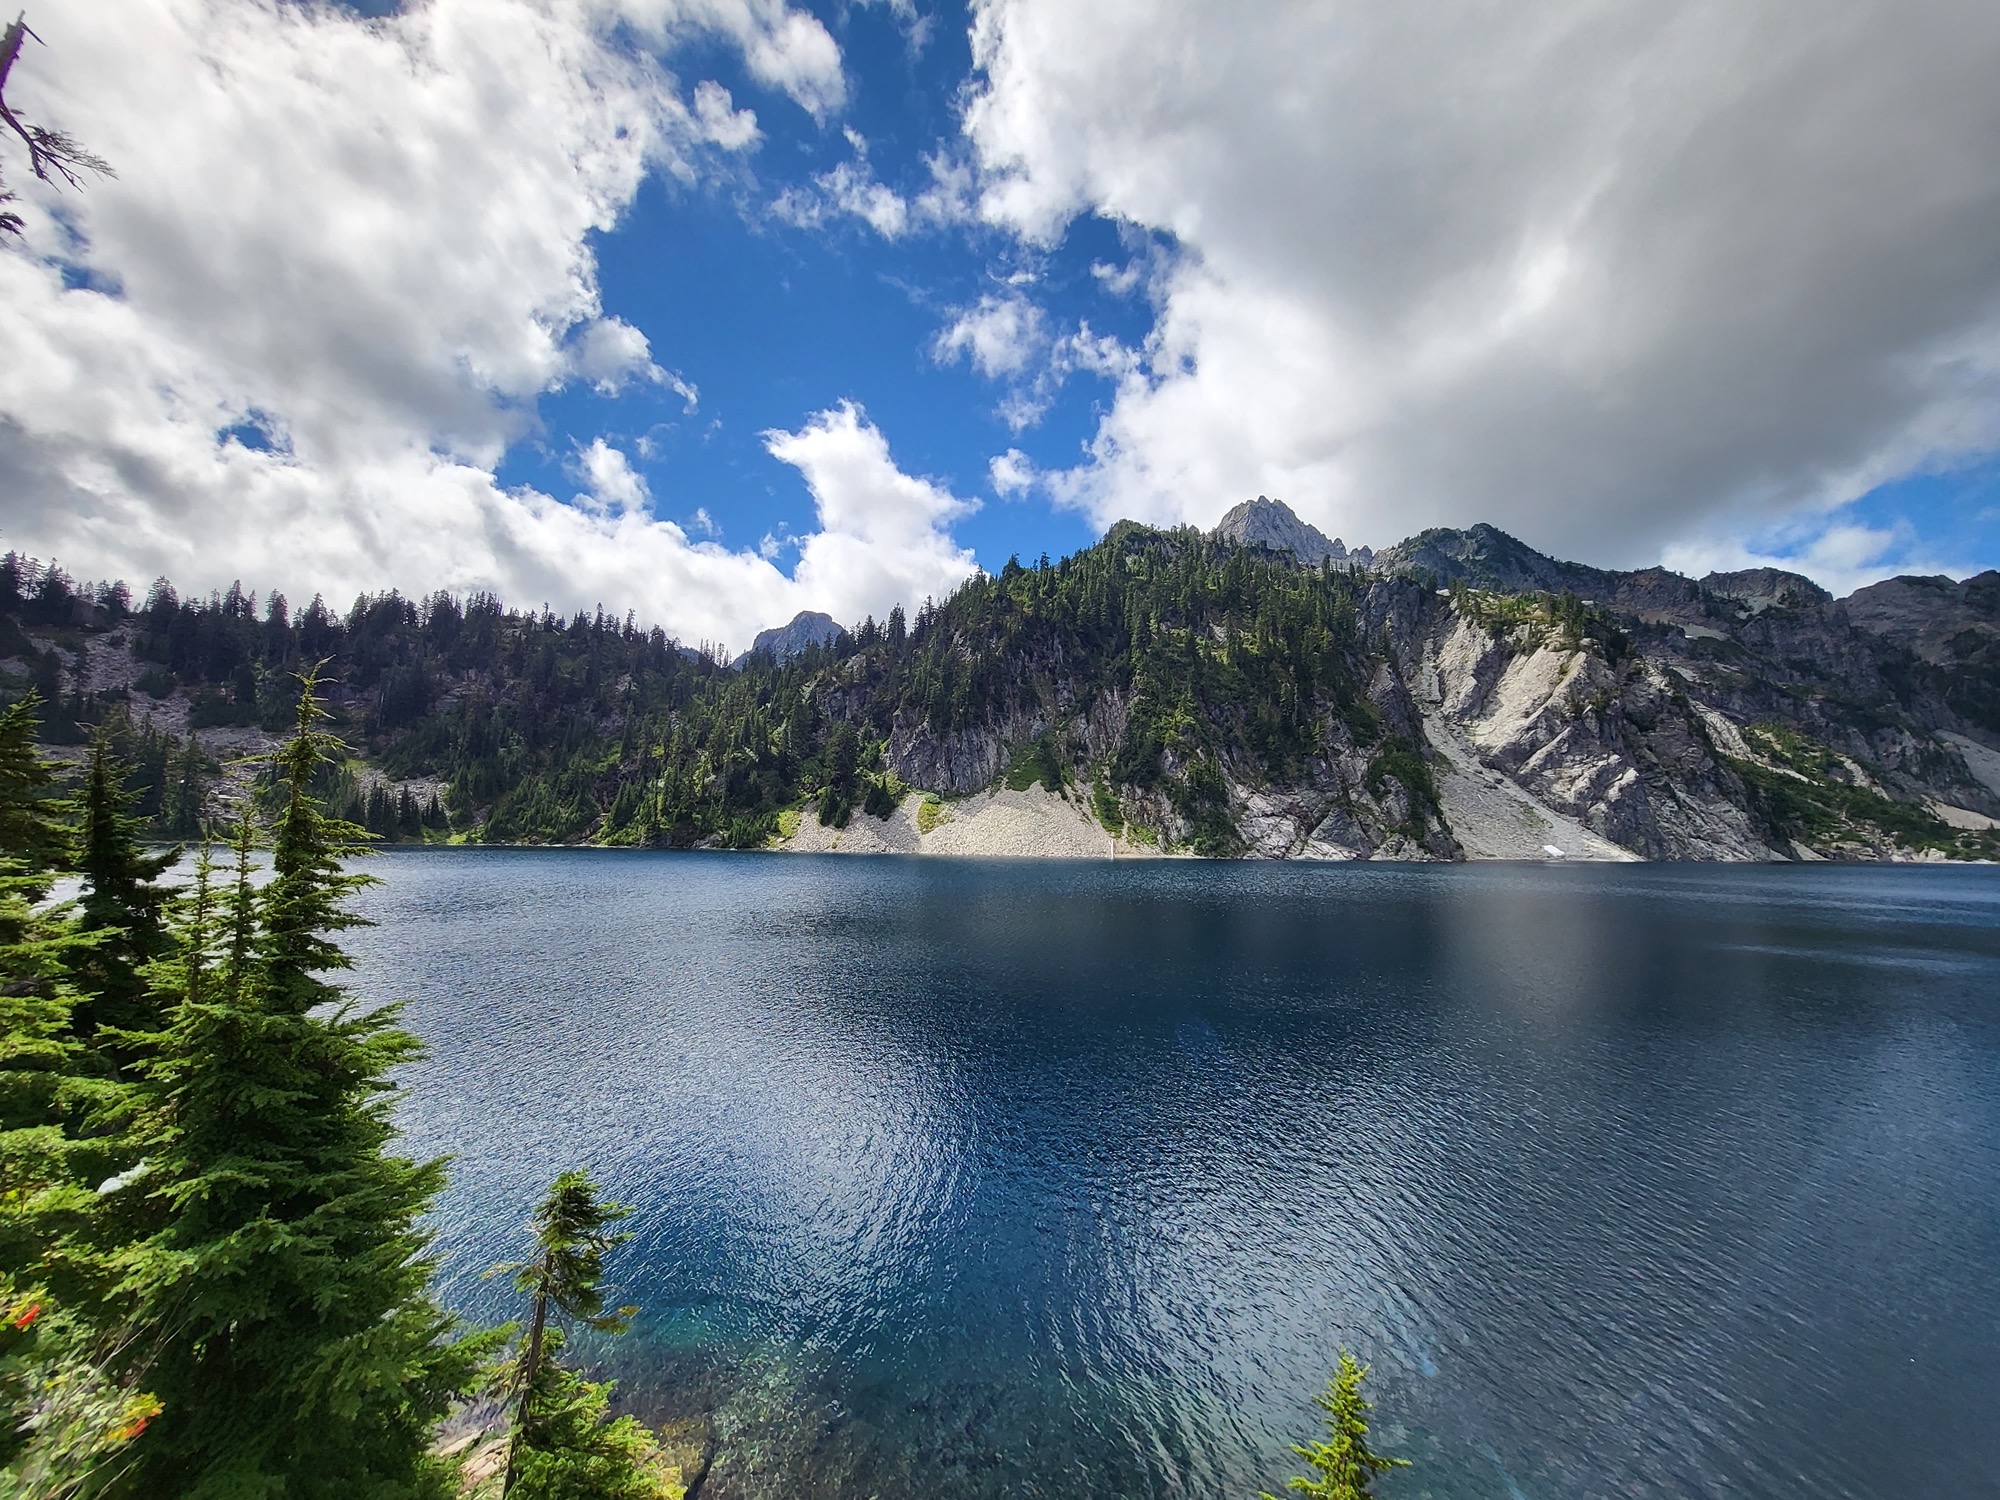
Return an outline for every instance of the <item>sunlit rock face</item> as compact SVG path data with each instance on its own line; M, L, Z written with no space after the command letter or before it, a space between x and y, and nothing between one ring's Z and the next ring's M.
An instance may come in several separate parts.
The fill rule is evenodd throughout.
M1235 506L1224 516L1212 534L1220 539L1291 553L1302 563L1314 567L1329 559L1337 563L1352 560L1366 566L1373 555L1366 546L1350 553L1339 538L1330 539L1310 524L1300 519L1284 502L1260 496Z
M768 653L780 662L786 660L813 646L831 645L841 633L841 627L830 615L815 611L801 611L786 625L763 630L755 636L751 651Z

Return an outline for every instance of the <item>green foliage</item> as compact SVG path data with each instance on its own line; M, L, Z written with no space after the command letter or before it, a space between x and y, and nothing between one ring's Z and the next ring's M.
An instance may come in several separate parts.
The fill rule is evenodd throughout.
M1052 734L1045 734L1030 744L1016 747L1001 781L1008 790L1026 791L1039 784L1048 790L1060 794L1065 790L1069 777L1069 770Z
M141 607L104 607L151 669L144 690L183 693L200 722L276 724L298 664L325 659L341 685L340 728L362 760L348 786L337 766L315 790L333 813L385 838L761 847L786 809L812 804L829 826L843 826L857 807L880 817L901 795L880 748L898 722L944 735L1037 717L1057 726L1097 692L1115 692L1128 704L1128 731L1102 773L1112 786L1174 791L1190 773L1209 783L1179 797L1202 817L1197 846L1228 847L1211 770L1254 782L1291 775L1333 740L1374 734L1362 682L1370 653L1356 627L1357 575L1299 568L1185 531L1124 527L1067 560L973 578L945 601L865 625L781 663L757 654L735 669L603 616L512 613L490 598L363 596L341 617L317 600L300 612L274 597L263 612L240 588L189 600L158 584ZM141 806L156 836L199 837L201 792L214 773L192 741L154 760ZM0 628L74 614L74 591L15 558L12 594L0 559ZM1024 782L1062 790L1075 779L1060 726L1026 754ZM441 809L418 808L415 829L388 783L432 778L448 787ZM74 701L78 722L108 723L124 705L87 698Z
M950 813L945 801L935 794L926 794L917 811L917 825L920 833L929 834L950 820Z
M661 1472L661 1454L657 1440L633 1416L608 1417L613 1383L591 1381L558 1363L564 1333L557 1327L547 1332L545 1353L532 1390L531 1419L524 1423L521 1449L512 1487L507 1493L511 1500L680 1500Z
M1441 818L1441 799L1429 767L1416 747L1402 736L1390 736L1371 760L1365 774L1365 784L1373 795L1381 796L1391 778L1403 788L1410 805L1410 818L1404 830L1412 838L1422 838L1425 818Z
M32 690L19 701L0 711L0 856L22 874L45 874L63 863L69 841L62 805L53 798L53 773L36 751L40 697Z
M863 804L864 810L868 815L884 820L892 816L900 805L906 790L901 784L886 777L872 777L867 780Z
M44 1288L17 1288L9 1275L0 1271L0 1415L0 1495L62 1500L98 1487L126 1448L161 1410L157 1398L111 1373L104 1358L92 1356L93 1330L56 1304Z
M599 1332L623 1332L636 1308L605 1312L601 1287L605 1256L633 1236L610 1227L630 1216L629 1207L599 1198L599 1187L585 1171L569 1170L556 1177L533 1217L536 1254L527 1260L496 1267L494 1274L510 1275L516 1289Z
M527 1260L497 1267L490 1273L510 1275L517 1290L530 1296L532 1308L528 1337L517 1366L518 1405L502 1495L511 1498L530 1475L539 1476L534 1495L653 1495L641 1485L639 1436L623 1423L604 1425L607 1391L572 1378L566 1381L553 1368L553 1356L561 1347L562 1329L548 1327L551 1311L600 1332L623 1333L636 1309L627 1306L606 1312L601 1286L605 1256L632 1236L612 1227L630 1215L628 1207L601 1199L597 1185L587 1173L573 1169L557 1176L534 1216L536 1253ZM601 1492L577 1487L594 1482L606 1486Z
M1288 1488L1312 1500L1366 1500L1377 1477L1396 1468L1409 1467L1409 1461L1377 1454L1369 1447L1367 1417L1373 1406L1361 1395L1361 1385L1369 1369L1358 1364L1348 1352L1342 1350L1337 1371L1324 1392L1314 1399L1324 1414L1328 1429L1328 1439L1295 1446L1293 1450L1313 1472L1288 1480ZM1277 1500L1265 1491L1261 1500Z
M1124 830L1125 823L1121 803L1114 789L1101 778L1092 784L1091 795L1092 809L1100 824L1115 836Z
M453 1323L430 1301L427 1238L418 1222L444 1179L442 1165L392 1156L390 1071L417 1051L388 1010L356 1014L327 976L348 966L336 935L358 922L344 903L365 878L343 871L359 830L326 817L309 792L316 772L340 747L320 729L315 675L306 674L294 736L279 755L286 797L271 845L271 881L260 890L249 880L249 825L240 837L236 877L217 905L202 878L181 915L180 952L163 977L179 989L148 1078L140 1134L148 1163L143 1195L166 1212L165 1222L127 1257L149 1385L164 1405L113 1486L118 1495L413 1496L437 1492L446 1475L427 1451L428 1434L455 1395L474 1384L483 1345L454 1337Z
M1594 640L1614 662L1623 655L1630 643L1609 612L1567 590L1559 594L1543 592L1509 593L1478 589L1456 580L1448 592L1459 615L1498 638L1521 632L1529 645L1575 651Z
M46 905L52 879L68 862L72 835L64 820L73 809L50 798L51 771L33 750L36 703L31 697L0 714L0 999L0 1476L10 1494L69 1495L102 1461L129 1442L152 1409L149 1397L105 1366L112 1339L103 1301L104 1267L93 1219L108 1217L91 1185L110 1173L119 1153L105 1138L104 1120L115 1117L126 1093L77 1037L78 970L107 958L112 933L79 931L67 907Z
M1783 723L1765 722L1747 727L1744 740L1763 760L1732 758L1728 762L1744 781L1753 808L1778 837L1829 847L1859 838L1866 841L1888 840L1913 850L1933 849L1961 857L2000 857L2000 837L1992 833L1955 830L1926 807L1899 802L1862 783L1844 761L1825 746Z
M171 945L165 914L170 892L158 882L180 856L179 848L149 854L140 844L142 822L130 811L138 796L128 787L134 769L114 758L109 735L100 733L93 743L81 800L82 823L75 865L82 878L78 930L117 939L96 944L83 958L76 981L84 997L76 1012L75 1027L82 1036L95 1039L106 1027L140 1034L158 1031L162 1021L160 1006L144 971L165 958ZM99 1045L117 1061L132 1061L134 1044L105 1037Z

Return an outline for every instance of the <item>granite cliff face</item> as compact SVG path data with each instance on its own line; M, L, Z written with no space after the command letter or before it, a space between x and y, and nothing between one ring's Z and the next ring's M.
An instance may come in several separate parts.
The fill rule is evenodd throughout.
M1966 581L1898 579L1839 602L1802 576L1764 569L1692 580L1659 568L1619 573L1552 560L1493 527L1432 531L1375 555L1361 595L1359 635L1373 646L1367 699L1382 728L1412 753L1398 762L1329 713L1316 752L1294 774L1275 779L1241 757L1223 756L1229 819L1241 854L1275 858L1568 858L1725 860L1994 857L2000 848L2000 717L1994 694L1997 574ZM1039 707L941 735L919 722L899 722L887 748L896 775L921 788L961 795L993 783L1025 743L1060 741L1080 784L1117 753L1131 706L1114 694L1081 695L1059 669L1043 675ZM1216 538L1316 565L1339 547L1262 497L1231 513ZM1160 791L1110 786L1121 817L1150 824L1170 846L1195 836L1189 817Z

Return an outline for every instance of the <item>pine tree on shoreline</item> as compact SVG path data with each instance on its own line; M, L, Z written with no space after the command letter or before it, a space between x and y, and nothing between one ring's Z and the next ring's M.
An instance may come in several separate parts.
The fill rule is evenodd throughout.
M418 1221L444 1182L444 1164L395 1157L389 1072L418 1051L390 1008L358 1014L328 976L349 966L336 934L361 922L345 903L369 878L344 871L360 831L324 816L310 793L314 773L339 747L320 727L317 675L304 676L295 735L277 757L285 799L271 845L271 881L259 890L248 877L248 835L240 836L237 876L215 910L202 913L182 938L181 993L148 1071L147 1194L167 1211L167 1224L132 1254L128 1287L138 1300L151 1386L165 1406L111 1493L138 1496L418 1497L449 1493L449 1469L427 1451L431 1433L455 1396L473 1387L491 1338L465 1338L430 1298L429 1240Z
M570 1170L556 1176L534 1214L536 1253L527 1260L495 1267L490 1275L510 1275L516 1289L531 1297L530 1328L510 1374L516 1403L499 1500L669 1500L670 1493L658 1468L658 1444L652 1435L631 1416L608 1417L611 1384L591 1381L558 1362L566 1330L549 1322L552 1311L579 1326L610 1333L624 1333L637 1309L629 1306L606 1311L602 1287L605 1256L632 1236L613 1227L631 1214L628 1207L601 1198L597 1184L584 1171Z
M128 1089L107 1078L76 1035L77 970L108 948L111 934L78 932L67 906L46 900L68 854L67 805L52 798L53 774L33 749L38 704L32 694L0 715L0 1492L56 1498L71 1494L140 1431L156 1404L113 1370L123 1333L106 1313L99 1184L120 1159L114 1124Z

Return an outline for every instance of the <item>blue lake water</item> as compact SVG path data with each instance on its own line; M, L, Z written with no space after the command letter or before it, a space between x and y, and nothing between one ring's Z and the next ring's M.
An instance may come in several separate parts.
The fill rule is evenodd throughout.
M522 1252L525 1212L555 1171L584 1164L638 1211L616 1273L641 1322L597 1356L645 1412L712 1411L721 1445L709 1499L1251 1496L1296 1471L1287 1446L1315 1430L1311 1401L1344 1346L1371 1362L1379 1445L1416 1463L1379 1486L1384 1497L2000 1495L2000 870L1968 869L1111 864L537 851L408 851L376 860L354 987L368 1000L402 997L428 1048L400 1112L414 1152L457 1157L437 1222L448 1300L478 1318L512 1311L483 1268Z

